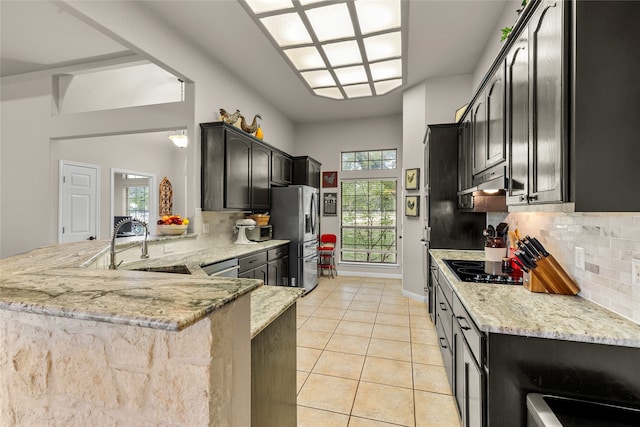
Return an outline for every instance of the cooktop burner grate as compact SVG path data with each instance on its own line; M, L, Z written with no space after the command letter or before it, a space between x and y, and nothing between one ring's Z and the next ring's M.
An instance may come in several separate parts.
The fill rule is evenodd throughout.
M523 282L521 270L503 271L501 262L462 260L444 260L445 262L460 281L469 282L498 284L515 285L521 285Z

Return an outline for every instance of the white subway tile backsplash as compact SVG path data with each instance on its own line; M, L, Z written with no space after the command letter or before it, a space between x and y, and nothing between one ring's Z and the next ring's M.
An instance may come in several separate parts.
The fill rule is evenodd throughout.
M519 229L521 235L530 235L538 238L581 287L580 295L635 321L640 323L640 285L632 286L631 269L631 259L635 256L640 258L640 213L545 213L513 213L505 214L491 213L487 215L487 223L495 224L502 221L509 223L510 230ZM576 245L585 248L586 270L580 270L574 266L574 253Z

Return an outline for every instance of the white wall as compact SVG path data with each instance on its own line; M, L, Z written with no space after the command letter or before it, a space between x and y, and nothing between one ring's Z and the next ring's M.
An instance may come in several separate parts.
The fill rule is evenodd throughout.
M394 171L371 171L367 177L389 177L398 179L398 196L401 192L402 144L401 136L402 130L401 116L395 115L357 120L339 121L300 124L296 126L296 145L293 155L309 155L322 163L322 171L338 171L338 179L350 177L355 178L360 176L356 173L342 172L340 169L341 151L356 151L382 149L398 149L398 168ZM356 274L364 276L377 276L400 277L400 267L368 267L340 264L338 268L340 274ZM340 210L339 197L339 187L335 188L321 188L321 195L326 192L333 192L338 193L338 216L321 216L321 232L340 235L340 228L339 215ZM402 259L401 241L398 241L398 259ZM398 219L402 214L401 205L398 211Z
M128 108L52 117L52 74L76 71L84 67L73 67L1 78L1 103L0 180L0 257L5 257L57 242L55 222L57 193L48 184L51 178L50 140L156 131L182 127L187 129L191 144L184 150L185 158L178 166L183 174L174 185L176 197L187 199L186 215L191 217L200 205L200 134L198 123L219 120L218 108L231 110L240 109L249 116L262 112L265 141L290 153L294 151L294 126L286 117L266 100L259 96L224 66L210 59L139 5L131 2L64 2L61 6L142 56L185 79L187 102ZM156 153L146 153L150 160ZM132 165L131 170L143 169Z

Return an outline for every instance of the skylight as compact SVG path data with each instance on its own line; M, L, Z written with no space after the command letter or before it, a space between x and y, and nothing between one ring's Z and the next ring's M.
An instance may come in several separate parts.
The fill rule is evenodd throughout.
M250 15L301 78L311 92L318 96L339 100L384 95L403 85L406 65L402 54L406 51L406 34L403 28L406 22L406 2L398 0L244 0L240 2Z

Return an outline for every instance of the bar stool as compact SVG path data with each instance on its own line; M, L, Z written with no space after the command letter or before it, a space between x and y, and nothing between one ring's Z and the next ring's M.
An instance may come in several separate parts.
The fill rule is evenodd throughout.
M335 265L335 249L337 238L335 234L322 234L320 238L320 245L318 248L318 272L319 276L322 276L324 270L329 270L330 276L332 278L338 274Z

